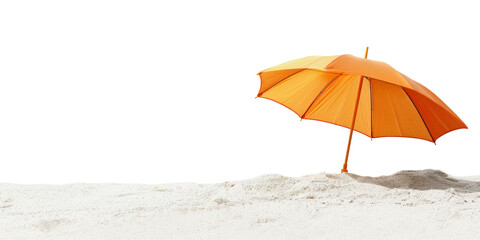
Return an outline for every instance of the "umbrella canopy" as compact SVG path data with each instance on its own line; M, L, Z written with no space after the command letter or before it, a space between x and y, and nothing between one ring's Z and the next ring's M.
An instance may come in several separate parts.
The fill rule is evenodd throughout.
M467 127L459 117L439 98L427 88L396 70L386 63L367 59L368 47L364 59L350 55L326 56L311 56L287 62L260 72L261 86L257 97L269 99L283 105L294 112L302 119L308 119L326 122L349 128L372 138L385 137L406 137L422 139L434 142L441 136L451 131ZM347 172L346 165L351 138L350 136L343 172Z

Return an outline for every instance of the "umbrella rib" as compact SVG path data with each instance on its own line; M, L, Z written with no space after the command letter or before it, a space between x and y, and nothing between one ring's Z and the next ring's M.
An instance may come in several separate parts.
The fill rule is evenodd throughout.
M423 118L423 117L420 113L415 103L411 98L408 93L407 93L403 87L402 88L402 89L408 97L414 106L418 114L422 120L434 144L436 144L434 139L426 123Z
M292 74L284 78L271 86L264 91L260 94L258 94L258 97L261 97L261 95L275 86L284 81L292 76L305 70L309 68L303 68L303 69Z
M320 96L324 91L330 84L332 82L336 79L341 75L342 75L341 73L337 75L326 84L318 94L301 117L302 120L304 118L306 114L310 109L313 105L313 104Z
M370 137L373 138L373 97L372 93L373 93L372 87L372 83L370 79L371 78L365 77L369 80L370 86L370 97L371 103L370 101L371 111L371 122L370 120L371 128L371 133Z

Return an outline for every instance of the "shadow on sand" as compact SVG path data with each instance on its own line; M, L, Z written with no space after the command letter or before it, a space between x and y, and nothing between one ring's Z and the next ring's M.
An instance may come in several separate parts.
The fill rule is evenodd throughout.
M480 182L456 179L441 171L437 170L428 169L426 170L409 170L401 171L389 176L370 177L357 175L350 173L346 173L357 181L363 183L375 184L389 188L409 189L422 190L433 190L431 189L442 190L452 188L460 192L480 192Z

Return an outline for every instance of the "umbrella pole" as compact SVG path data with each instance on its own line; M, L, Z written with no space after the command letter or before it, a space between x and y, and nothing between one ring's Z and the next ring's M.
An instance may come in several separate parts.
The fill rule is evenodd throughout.
M341 173L348 172L347 167L347 165L349 154L351 143L352 136L356 118L359 102L361 92L364 76L361 76L357 94L353 117L351 125L349 137L346 154L345 161ZM368 47L366 47L365 55L364 57L366 60L368 53Z

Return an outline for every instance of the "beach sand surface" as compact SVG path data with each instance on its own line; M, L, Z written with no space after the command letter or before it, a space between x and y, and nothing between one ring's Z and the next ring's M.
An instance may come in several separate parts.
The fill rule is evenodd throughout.
M323 173L294 178L277 175L266 175L251 179L213 184L184 183L151 185L119 184L18 185L14 184L0 184L0 239L143 239L359 239L480 239L480 176L455 177L438 170L419 170L415 171L402 171L389 176L368 177L351 174L329 174Z

